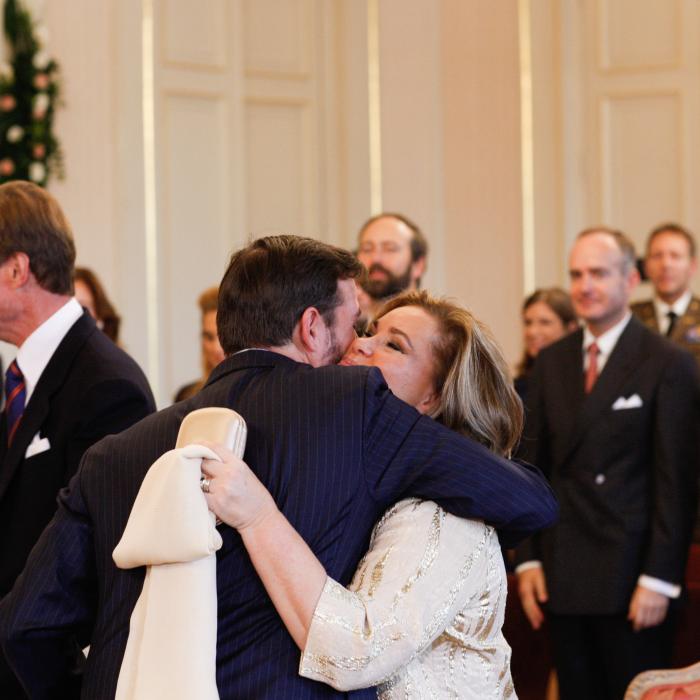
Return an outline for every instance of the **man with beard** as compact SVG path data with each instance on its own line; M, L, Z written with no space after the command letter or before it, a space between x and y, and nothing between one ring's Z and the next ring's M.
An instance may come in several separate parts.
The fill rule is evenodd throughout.
M418 226L405 216L395 213L383 213L369 219L362 227L358 236L358 246L357 257L367 270L367 278L362 284L360 302L363 322L368 321L385 301L401 292L420 288L420 280L425 271L428 248L427 242Z

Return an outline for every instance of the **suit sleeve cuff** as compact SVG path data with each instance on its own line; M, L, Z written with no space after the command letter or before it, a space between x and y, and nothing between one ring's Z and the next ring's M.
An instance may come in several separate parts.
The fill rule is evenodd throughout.
M515 573L518 574L527 570L537 568L542 568L542 563L538 560L532 560L521 563L515 569Z
M637 581L639 585L647 589L664 595L669 598L674 599L679 598L681 591L681 586L677 584L673 584L653 577L642 574Z

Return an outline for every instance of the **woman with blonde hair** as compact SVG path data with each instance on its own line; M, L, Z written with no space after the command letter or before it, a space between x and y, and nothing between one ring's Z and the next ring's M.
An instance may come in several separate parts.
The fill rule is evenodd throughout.
M510 649L502 634L507 584L498 536L490 525L449 515L435 502L405 498L387 511L374 529L369 549L348 588L329 578L318 559L281 513L265 488L243 462L217 445L223 463L205 459L202 468L209 481L208 506L224 522L237 528L257 571L288 630L302 651L300 674L342 690L376 686L380 698L454 697L482 699L515 697L510 674ZM371 326L369 337L356 338L340 364L378 366L392 391L419 411L478 441L499 455L510 456L519 438L522 425L522 405L513 388L506 363L489 330L465 309L424 292L408 292L386 303Z

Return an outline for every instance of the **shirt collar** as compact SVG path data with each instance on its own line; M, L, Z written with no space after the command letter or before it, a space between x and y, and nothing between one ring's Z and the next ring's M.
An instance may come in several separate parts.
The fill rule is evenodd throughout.
M599 354L607 357L612 351L631 318L631 312L628 310L625 315L619 322L596 338L591 332L587 326L584 329L583 348L585 352L594 341L599 349Z
M692 291L689 289L671 305L668 304L659 298L655 296L653 302L657 319L662 319L667 317L669 312L673 311L676 315L679 318L684 315L689 305L692 298Z
M26 390L26 397L25 402L27 403L43 372L57 348L72 326L83 315L83 310L75 298L72 298L29 335L18 350L16 361L24 377Z

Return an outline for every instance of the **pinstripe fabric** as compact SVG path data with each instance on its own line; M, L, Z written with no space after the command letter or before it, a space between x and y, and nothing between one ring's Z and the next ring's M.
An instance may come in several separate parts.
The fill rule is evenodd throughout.
M67 682L66 670L60 667L60 650L71 632L80 631L80 644L91 642L82 698L112 698L128 634L129 617L142 587L143 570L118 571L110 559L146 470L160 454L174 445L181 420L191 410L208 405L229 405L245 417L249 430L245 458L272 493L282 511L309 544L334 579L347 583L366 548L373 524L389 504L408 494L436 499L455 513L487 519L517 538L552 521L557 510L551 492L537 472L493 457L488 451L428 420L392 396L376 369L327 367L315 370L268 351L251 351L234 356L219 366L201 394L146 419L121 435L103 440L88 453L76 478L62 495L59 513L44 535L14 593L0 606L0 630L10 659L36 698L54 697ZM217 679L221 699L297 699L346 697L327 686L298 677L299 653L276 614L235 531L222 526L223 545L216 558L219 603ZM374 697L374 691L357 691L352 697ZM62 584L51 574L58 570L65 572Z

